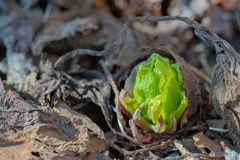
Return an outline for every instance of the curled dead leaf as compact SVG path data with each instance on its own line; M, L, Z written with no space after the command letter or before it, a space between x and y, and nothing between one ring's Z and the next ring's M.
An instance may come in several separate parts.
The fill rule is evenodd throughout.
M74 36L77 33L75 32L79 32L83 34L84 35L88 34L91 30L95 30L98 29L97 22L96 18L90 17L88 18L77 18L73 20L66 23L62 22L57 22L50 24L47 26L45 28L43 32L44 33L39 33L32 45L31 49L34 55L40 55L44 47L48 44L53 41L57 41Z
M217 62L213 69L211 77L212 83L210 91L210 101L213 105L216 111L224 120L227 123L229 132L234 144L240 147L240 106L239 102L240 98L240 56L230 44L224 40L219 38L217 35L211 32L205 33L206 37L207 35L215 47L217 55Z

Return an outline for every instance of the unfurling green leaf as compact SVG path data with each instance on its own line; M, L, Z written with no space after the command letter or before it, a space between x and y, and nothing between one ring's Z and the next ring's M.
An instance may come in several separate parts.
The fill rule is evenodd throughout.
M171 127L172 123L171 117L173 114L177 122L179 121L188 103L188 100L186 96L186 91L183 85L183 76L179 67L178 63L173 63L167 58L160 56L159 54L153 53L147 61L143 61L135 67L136 71L136 75L133 83L131 93L132 97L124 97L124 106L129 112L133 113L138 107L141 102L145 102L145 106L141 110L140 115L140 119L152 128L156 132L163 132L167 130Z

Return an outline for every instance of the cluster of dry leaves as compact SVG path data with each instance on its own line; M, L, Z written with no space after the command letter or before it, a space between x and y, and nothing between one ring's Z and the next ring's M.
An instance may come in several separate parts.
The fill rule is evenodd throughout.
M240 111L239 107L240 57L233 47L238 43L235 36L237 25L235 21L235 1L217 0L191 0L187 2L183 0L141 0L137 1L131 0L87 0L77 1L73 0L19 1L12 0L6 1L1 0L0 5L0 73L1 77L0 88L0 159L110 159L114 158L135 159L238 159L240 156L231 157L227 156L211 157L209 152L235 152L240 153ZM141 105L131 119L122 113L121 101L126 93L122 89L126 80L134 66L147 58L152 52L161 54L177 61L180 65L186 77L184 81L188 96L191 100L179 124L174 126L168 133L160 134L138 128L137 119ZM230 40L231 45L216 34ZM187 63L180 57L186 58ZM214 48L207 45L213 44ZM162 16L168 14L172 16ZM158 47L163 45L167 47Z

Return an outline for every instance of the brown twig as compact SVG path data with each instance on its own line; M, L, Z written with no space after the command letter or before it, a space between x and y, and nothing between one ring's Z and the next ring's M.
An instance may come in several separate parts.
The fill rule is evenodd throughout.
M139 149L132 152L132 155L135 155L144 153L155 150L160 149L162 149L169 145L171 142L172 144L172 140L169 140L165 142L164 143L152 146L146 149Z
M132 115L133 120L135 120L139 117L141 109L144 107L145 103L143 102L141 102L138 107L134 112Z
M210 84L211 84L211 79L205 74L201 71L197 69L197 68L192 65L188 63L190 69L196 74L202 78Z
M210 133L213 133L211 134L215 135L215 137L219 140L222 147L225 152L225 143L222 139L217 132L210 130L209 129Z
M211 66L210 68L209 63L207 59L206 53L202 52L204 53L201 53L198 57L199 60L204 70L207 75L207 76L211 76Z

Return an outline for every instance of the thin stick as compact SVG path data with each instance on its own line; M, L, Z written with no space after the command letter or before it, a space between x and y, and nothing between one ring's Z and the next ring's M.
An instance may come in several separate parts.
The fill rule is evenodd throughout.
M211 79L205 74L201 71L197 69L197 68L192 65L188 63L190 69L195 73L206 81L210 84L211 84Z
M215 137L219 140L221 145L222 145L223 150L225 151L225 143L222 139L217 132L209 130L211 134L212 133L214 136L215 134Z
M43 24L46 24L49 16L51 12L53 5L52 1L50 1L49 4L48 4L44 14L43 18L42 22L43 20Z

